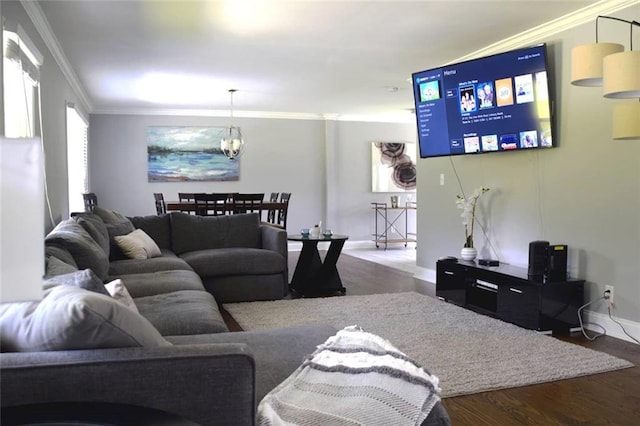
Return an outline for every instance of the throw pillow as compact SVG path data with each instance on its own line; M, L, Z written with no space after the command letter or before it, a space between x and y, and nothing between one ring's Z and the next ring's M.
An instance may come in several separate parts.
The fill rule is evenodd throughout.
M0 344L5 351L47 351L129 347L157 347L170 345L145 318L108 296L95 293L73 286L58 286L49 290L41 302L9 303L0 305Z
M104 286L112 298L138 313L140 313L133 299L121 280L117 279L104 285Z
M138 229L126 235L114 237L116 243L127 257L134 259L144 259L161 256L161 251L157 245L145 232L140 229Z
M78 287L83 289L109 296L109 292L105 289L103 281L90 269L86 269L69 273L54 276L43 281L43 288L45 291L57 286L61 285Z
M55 245L66 249L72 256L78 268L82 269L91 268L99 277L106 278L108 274L109 264L108 256L105 252L83 227L77 223L72 218L61 222L45 237L45 245Z
M85 213L76 218L77 223L81 225L100 246L108 256L110 247L109 242L109 235L106 226L99 216L87 213Z
M292 417L300 424L329 424L339 418L346 424L370 424L391 425L419 425L424 421L435 404L440 400L438 378L430 374L380 336L364 332L354 325L340 331L317 348L291 376L265 396L258 406L258 424L284 424Z

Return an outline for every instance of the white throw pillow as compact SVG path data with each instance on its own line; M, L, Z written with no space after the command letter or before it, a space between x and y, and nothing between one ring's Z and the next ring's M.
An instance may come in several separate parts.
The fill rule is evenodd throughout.
M121 280L119 278L104 285L109 294L116 300L131 309L138 313L140 313L133 299Z
M137 229L127 235L119 236L115 236L114 239L116 243L127 257L134 259L146 259L161 256L161 251L153 239L141 229Z

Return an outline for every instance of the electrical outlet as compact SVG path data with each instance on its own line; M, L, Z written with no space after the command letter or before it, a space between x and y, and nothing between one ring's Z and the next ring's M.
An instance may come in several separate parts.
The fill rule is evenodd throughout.
M445 182L445 176L442 172L442 174L440 174L440 185L443 186L444 186Z
M609 301L612 303L614 303L614 286L610 285L605 285L605 291L607 291L607 289L610 293Z

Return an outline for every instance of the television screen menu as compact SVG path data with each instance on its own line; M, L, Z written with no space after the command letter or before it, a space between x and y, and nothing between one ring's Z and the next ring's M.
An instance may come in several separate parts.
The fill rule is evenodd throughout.
M544 45L541 45L421 72L413 75L418 129L421 156L425 157L552 146L548 89Z

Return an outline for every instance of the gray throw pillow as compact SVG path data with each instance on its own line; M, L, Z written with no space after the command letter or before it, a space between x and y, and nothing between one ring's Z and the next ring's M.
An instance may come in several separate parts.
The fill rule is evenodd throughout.
M99 207L94 207L93 213L101 218L105 224L114 224L123 222L129 220L125 216L117 212L109 210Z
M70 252L79 269L92 269L97 275L103 279L107 278L109 266L109 259L107 254L89 234L85 229L73 220L69 219L61 222L46 236L45 243L63 247Z
M81 225L105 252L108 257L110 247L107 227L99 216L90 214L85 214L76 218L77 223Z
M41 302L9 303L0 305L0 344L4 351L46 351L128 347L157 347L170 345L146 319L132 310L108 296L95 293L74 286L57 286L48 291Z
M104 288L104 283L91 269L84 269L86 270L77 271L51 277L43 281L43 288L45 291L54 287L61 285L73 286L105 295L109 295L108 291Z

